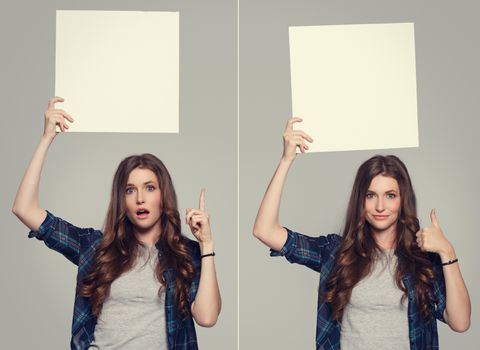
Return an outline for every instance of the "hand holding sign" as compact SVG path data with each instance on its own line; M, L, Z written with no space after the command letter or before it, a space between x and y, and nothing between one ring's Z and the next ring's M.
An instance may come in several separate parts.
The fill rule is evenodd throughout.
M309 149L308 145L305 142L305 140L311 143L314 140L307 134L301 130L293 130L293 124L302 121L302 119L298 117L294 117L289 119L286 126L283 137L284 143L283 156L281 157L287 160L291 160L295 159L296 153L296 148L298 147L301 153L305 153L305 151Z
M57 124L62 132L65 132L69 127L66 121L72 122L75 120L69 114L62 109L55 109L55 103L64 101L65 100L61 97L56 96L48 101L48 107L44 114L44 136L52 140L57 135L56 128Z
M205 189L202 189L200 194L199 203L199 209L195 209L189 208L186 209L186 222L190 227L192 233L199 242L203 243L207 243L211 241L211 232L209 220L209 215L205 208Z

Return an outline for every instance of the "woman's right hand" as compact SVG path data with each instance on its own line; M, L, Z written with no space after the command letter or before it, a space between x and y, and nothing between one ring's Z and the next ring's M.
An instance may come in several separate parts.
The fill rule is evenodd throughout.
M57 124L60 128L61 132L66 131L69 127L67 123L67 119L70 122L74 122L74 120L68 113L61 109L55 109L55 103L64 101L65 100L61 97L56 96L48 101L48 107L44 114L44 132L43 136L51 140L53 140L57 133L56 128Z
M305 153L305 151L309 149L308 145L305 142L305 140L311 143L313 140L310 136L301 130L293 130L293 124L304 120L298 117L293 117L287 121L286 127L283 136L284 145L282 158L289 161L293 161L296 156L296 148L298 147L301 153Z
M48 108L44 114L45 119L44 124L44 133L36 149L18 189L12 209L13 213L27 226L32 230L36 231L47 216L46 211L40 207L38 198L40 178L43 164L50 144L56 135L56 125L59 125L62 132L69 128L67 121L72 122L75 120L63 110L59 109L55 109L55 103L64 101L63 97L54 97L48 101Z
M254 236L275 251L281 250L287 239L287 231L279 222L279 217L280 201L288 171L292 163L296 156L296 148L298 147L303 154L309 148L304 141L313 142L312 138L304 132L300 130L293 130L293 124L303 120L298 117L294 117L288 120L283 136L284 143L283 156L266 191L257 214L253 230Z

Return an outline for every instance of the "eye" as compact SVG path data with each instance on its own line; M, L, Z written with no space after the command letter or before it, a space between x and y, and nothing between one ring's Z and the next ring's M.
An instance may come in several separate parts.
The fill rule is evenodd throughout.
M126 188L125 192L126 194L130 194L134 192L135 189L133 187L130 187Z
M388 193L387 196L388 199L395 199L397 197L395 193Z
M148 191L154 191L155 190L155 186L151 185L148 185L147 188Z
M368 199L372 199L374 196L374 194L370 192L367 192L366 197Z

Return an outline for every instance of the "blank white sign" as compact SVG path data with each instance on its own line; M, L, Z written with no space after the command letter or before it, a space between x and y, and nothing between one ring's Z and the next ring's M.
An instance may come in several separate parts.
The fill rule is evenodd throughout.
M332 25L323 26L289 27L291 71L292 104L293 115L301 117L305 121L295 126L313 136L314 142L308 145L313 152L419 147L418 136L414 28L413 23L388 24Z
M164 132L173 133L179 131L179 12L101 11L56 11L56 56L55 95L63 97L66 101L55 106L64 109L76 119L70 126L69 131L90 132Z

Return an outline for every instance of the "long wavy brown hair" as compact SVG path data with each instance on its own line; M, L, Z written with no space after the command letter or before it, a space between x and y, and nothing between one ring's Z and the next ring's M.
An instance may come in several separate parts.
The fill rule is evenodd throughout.
M419 229L419 222L416 209L416 198L408 171L403 162L397 157L392 155L386 156L377 155L364 162L358 169L348 205L342 242L336 256L336 264L328 279L325 292L320 291L319 296L332 304L332 319L341 322L344 310L350 299L354 286L371 272L375 259L381 251L373 236L371 226L366 220L365 203L366 195L372 179L378 175L388 176L397 180L399 186L401 203L399 218L396 225L396 234L394 247L398 260L394 276L396 284L404 293L402 297L402 303L407 296L407 291L401 280L407 274L411 275L420 312L423 316L428 317L433 286L431 282L434 277L434 272L427 253L421 251L416 242L416 233Z
M159 294L168 287L163 273L170 268L175 271L175 282L174 299L177 310L182 317L187 317L190 313L188 298L188 292L194 272L191 256L187 246L187 238L182 235L180 217L177 206L177 198L170 175L164 164L158 158L151 154L143 154L127 157L119 164L113 179L110 202L103 230L104 235L98 246L94 257L92 270L83 280L79 288L79 294L90 299L93 315L99 317L104 302L109 295L112 282L125 272L133 268L140 243L134 234L134 228L127 216L125 193L129 175L135 168L149 169L155 173L159 184L161 197L161 215L160 219L161 233L157 242L156 246L161 256L155 270L156 277L160 282Z

